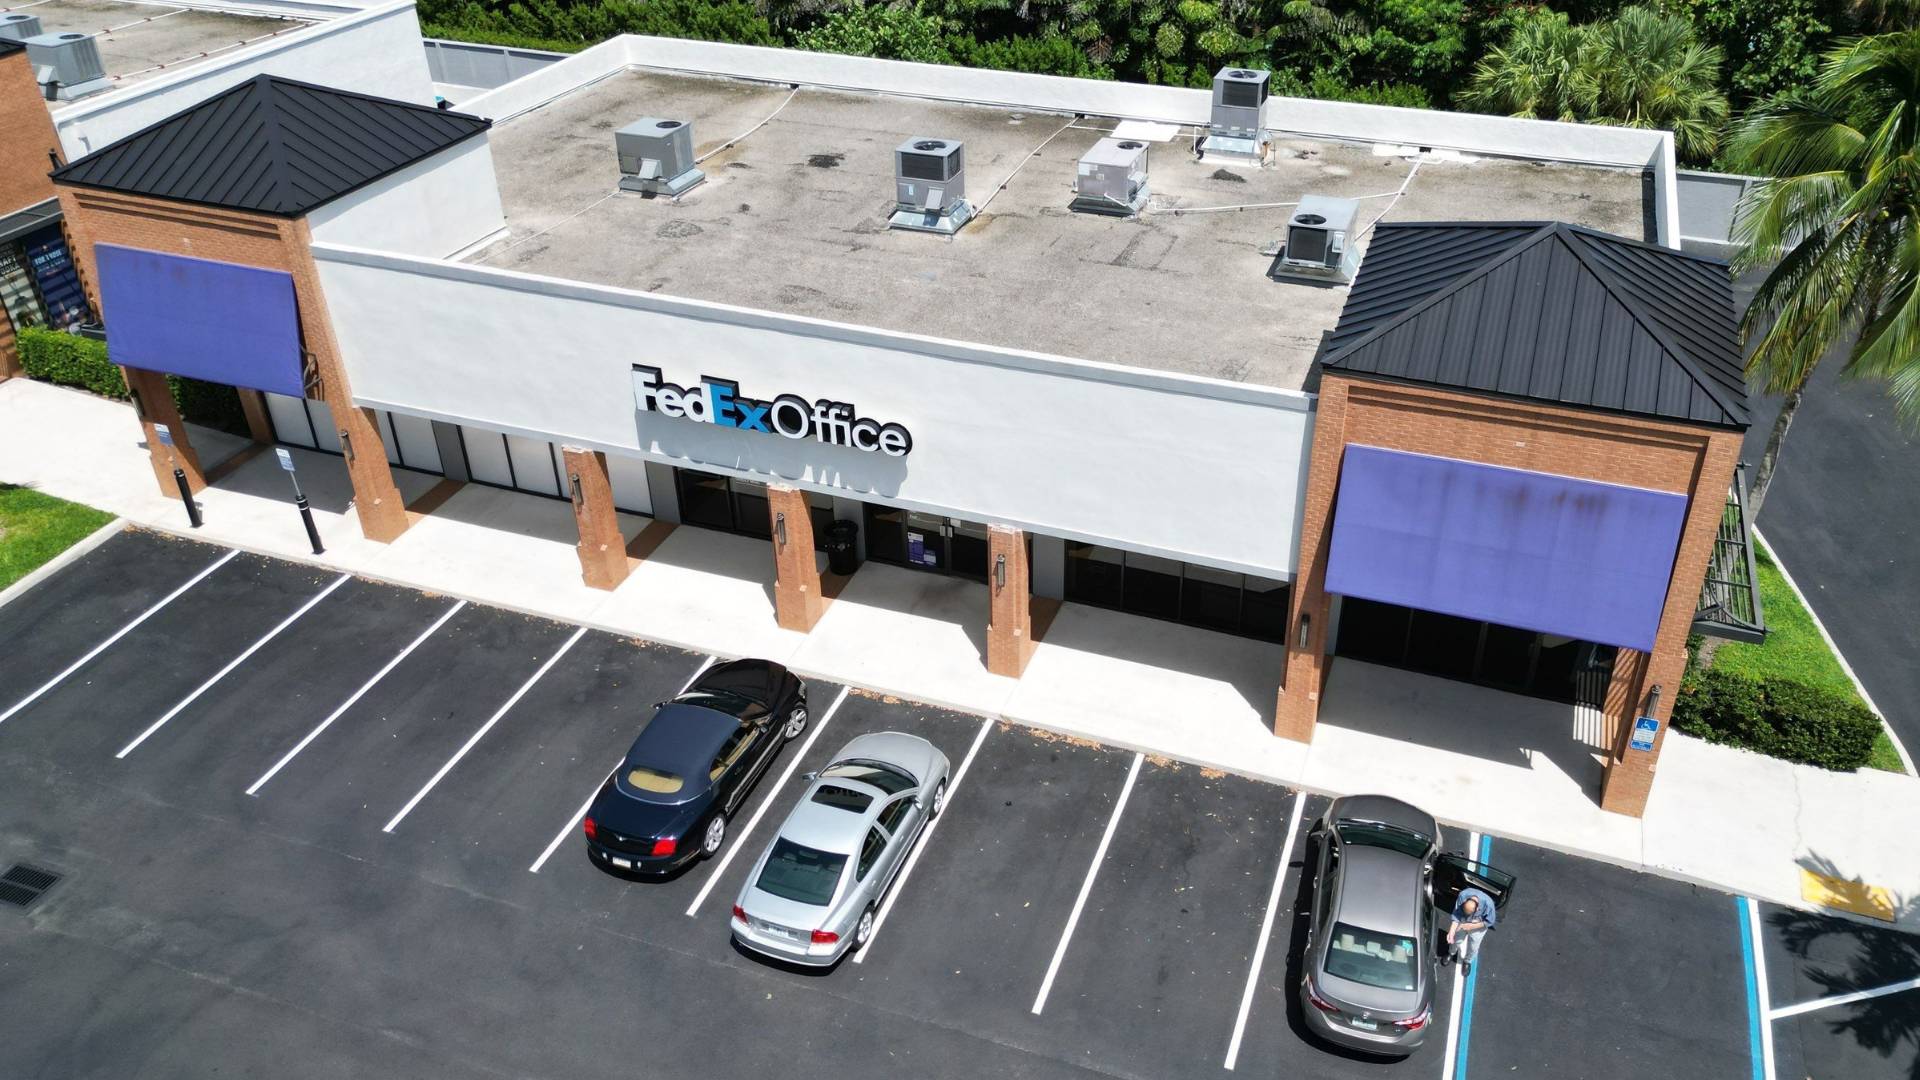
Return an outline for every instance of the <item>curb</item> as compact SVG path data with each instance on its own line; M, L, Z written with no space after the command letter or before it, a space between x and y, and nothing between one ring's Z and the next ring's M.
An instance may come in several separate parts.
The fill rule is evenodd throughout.
M0 608L14 601L37 585L100 546L131 524L127 519L117 516L0 592Z

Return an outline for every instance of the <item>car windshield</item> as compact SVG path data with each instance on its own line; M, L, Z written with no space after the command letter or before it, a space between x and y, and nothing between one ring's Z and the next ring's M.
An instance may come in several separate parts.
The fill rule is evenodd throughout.
M762 711L756 708L757 703L737 693L728 690L709 688L685 692L674 699L674 703L712 709L736 717L744 716L749 710Z
M1430 839L1412 831L1395 826L1372 822L1342 820L1335 826L1340 839L1348 845L1386 848L1416 858L1424 858L1432 844Z
M821 776L860 781L872 785L890 796L915 786L913 778L894 767L877 762L864 760L851 760L834 764L822 771Z
M810 802L863 814L871 806L872 798L867 794L842 786L823 784L812 794Z
M1337 922L1328 943L1324 967L1328 975L1379 988L1410 991L1416 989L1415 955L1418 947L1412 938L1381 933Z
M779 837L775 843L757 882L757 888L778 897L815 906L825 906L831 901L847 859L846 855L819 851Z

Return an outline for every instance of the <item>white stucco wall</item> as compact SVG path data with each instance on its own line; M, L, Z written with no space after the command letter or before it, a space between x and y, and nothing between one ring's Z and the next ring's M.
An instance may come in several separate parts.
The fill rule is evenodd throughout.
M1311 397L1295 392L1020 353L330 244L315 244L321 278L356 398L363 405L800 486L1085 540L1287 578L1295 565L1298 506L1311 430ZM639 412L633 401L631 363L660 367L670 382L693 386L704 376L737 380L743 395L767 400L784 393L851 402L862 416L904 424L914 435L912 454L903 458Z
M486 132L482 133L311 212L308 218L316 240L349 246L369 247L432 258L447 258L501 233L506 227Z
M341 89L423 104L433 104L434 94L413 0L394 0L325 22L309 25L229 53L221 54L56 109L53 118L68 159L74 160L260 74L271 74Z

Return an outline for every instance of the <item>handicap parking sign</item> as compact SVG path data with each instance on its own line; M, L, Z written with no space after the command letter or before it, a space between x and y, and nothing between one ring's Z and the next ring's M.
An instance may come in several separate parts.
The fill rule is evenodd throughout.
M1637 751L1651 751L1661 723L1653 717L1643 716L1636 720L1630 743L1630 748Z

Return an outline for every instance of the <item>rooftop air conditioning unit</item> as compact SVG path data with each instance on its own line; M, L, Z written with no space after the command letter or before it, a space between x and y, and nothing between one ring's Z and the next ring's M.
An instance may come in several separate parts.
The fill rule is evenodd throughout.
M1095 143L1079 160L1075 184L1075 196L1069 206L1076 211L1123 216L1136 215L1148 201L1148 144L1140 141L1105 138Z
M70 32L38 35L24 40L30 61L48 100L74 100L109 88L98 46L91 35Z
M41 36L43 32L39 18L34 15L22 13L0 14L0 39L23 42L29 38Z
M1269 95L1271 72L1264 70L1225 67L1214 76L1209 132L1204 144L1205 154L1218 154L1230 161L1245 164L1259 164L1265 141L1263 107Z
M1331 283L1350 284L1358 268L1359 260L1355 234L1360 205L1358 200L1305 195L1290 218L1284 243L1270 271L1271 276L1300 278Z
M650 117L638 120L616 131L615 142L622 176L619 182L620 189L654 195L678 196L702 182L706 175L695 166L691 123Z
M965 186L963 142L917 137L896 148L896 207L890 218L890 227L950 235L957 232L974 214L973 206L965 200Z

